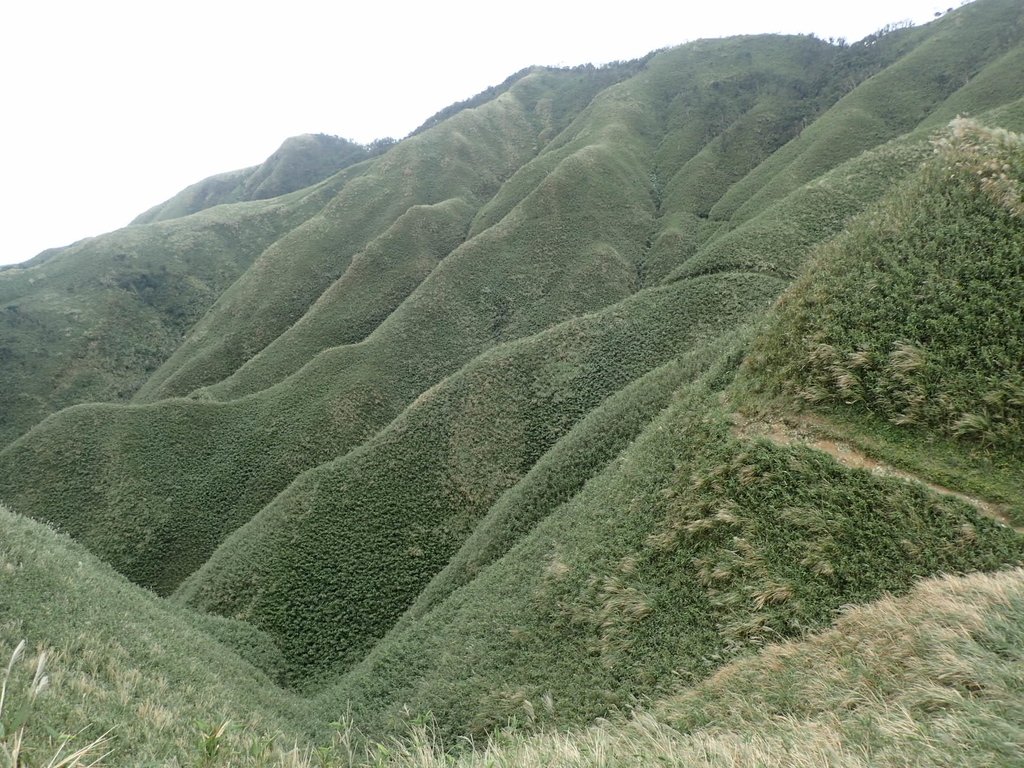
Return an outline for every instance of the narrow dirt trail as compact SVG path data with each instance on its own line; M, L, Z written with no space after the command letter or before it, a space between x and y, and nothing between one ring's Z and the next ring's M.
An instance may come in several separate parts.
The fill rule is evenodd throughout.
M1015 526L1006 514L1003 506L932 482L920 476L870 457L848 443L821 435L810 421L798 423L782 420L758 418L752 419L735 412L732 416L734 436L748 438L763 438L782 446L801 444L825 452L845 467L866 469L874 474L920 484L937 493L954 497L971 505L984 515L1023 534L1024 527Z

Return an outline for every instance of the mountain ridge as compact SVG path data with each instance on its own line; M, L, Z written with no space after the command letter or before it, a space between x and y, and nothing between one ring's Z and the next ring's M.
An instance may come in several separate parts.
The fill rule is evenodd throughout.
M145 224L186 216L217 205L273 198L311 186L347 167L370 157L372 152L367 148L342 138L325 134L302 134L288 139L260 165L214 175L189 186L171 198L149 209L132 220L131 225Z
M778 640L801 642L829 629L842 607L914 592L921 578L986 570L1013 584L1024 556L1020 391L1018 379L1024 167L1024 9L1010 0L979 0L920 28L891 29L846 47L803 36L755 36L701 41L607 68L532 68L429 119L422 130L368 158L340 143L352 163L278 197L234 201L118 231L0 274L0 497L12 543L0 543L0 578L11 580L9 610L72 601L66 620L55 607L0 627L2 644L53 642L82 683L82 711L61 700L41 706L51 721L81 728L124 719L108 692L91 699L82 654L95 661L109 633L125 635L119 657L137 681L124 700L147 711L119 747L128 762L189 761L186 728L157 736L156 680L189 681L164 720L195 721L207 685L177 659L191 643L211 666L209 721L239 719L247 724L225 742L287 761L287 744L321 748L341 765L346 751L400 744L428 717L441 751L515 727L514 738L572 728L697 690ZM885 477L843 464L810 444L766 440L736 423L803 422L903 473ZM150 214L155 217L236 194L243 179L230 175ZM250 195L287 180L281 157L246 175ZM912 478L1000 505L1010 526ZM119 594L145 616L136 634L107 612ZM96 643L79 642L91 604L97 606ZM75 559L82 582L42 575ZM169 662L155 661L148 642L171 649Z

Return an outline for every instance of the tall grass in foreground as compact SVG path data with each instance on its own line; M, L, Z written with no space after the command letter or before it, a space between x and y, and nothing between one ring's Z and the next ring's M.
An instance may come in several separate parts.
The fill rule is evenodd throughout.
M728 665L700 685L663 700L623 722L599 721L587 730L527 736L509 728L456 757L446 751L428 724L415 726L409 740L325 756L328 764L356 763L417 768L449 766L591 766L662 765L801 768L918 765L1020 765L1024 731L1024 667L1024 569L996 573L929 579L904 598L889 598L848 610L831 630L802 641L768 646L760 653ZM320 765L314 758L295 755L296 765ZM342 733L336 744L351 745L350 736Z
M44 765L48 768L73 768L98 765L104 759L108 738L105 734L78 748L72 748L77 735L61 735L48 759L42 757L29 761L30 752L26 747L26 736L30 723L34 725L32 718L36 700L48 687L49 679L45 673L47 656L46 651L40 651L33 663L24 659L26 643L22 640L13 652L0 680L0 768L17 768L30 765ZM30 678L20 673L20 668L25 666L33 670Z
M381 768L494 768L663 765L715 768L797 768L929 765L1022 766L1020 747L1024 740L1024 568L994 573L927 579L907 595L847 609L831 629L799 641L774 644L725 666L702 683L681 689L627 718L597 721L586 729L529 734L512 723L477 744L469 740L446 742L429 720L413 721L406 737L377 742L366 738L350 715L340 717L330 742L303 748L270 738L238 741L226 738L234 726L227 722L198 729L195 747L175 765L311 768L329 766L377 766ZM81 751L48 766L89 766Z

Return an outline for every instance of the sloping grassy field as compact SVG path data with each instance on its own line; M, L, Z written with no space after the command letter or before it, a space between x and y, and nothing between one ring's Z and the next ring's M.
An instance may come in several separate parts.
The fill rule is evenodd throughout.
M338 178L283 198L216 208L182 219L128 228L45 253L25 264L0 270L0 359L4 380L0 392L0 445L12 441L50 413L78 402L128 400L181 342L183 337L229 285L245 272L266 248L321 209L340 188Z
M265 673L242 657L272 666L275 654L272 642L247 625L218 618L201 616L180 608L127 581L78 544L44 526L0 507L4 535L0 547L0 653L5 667L18 642L26 641L29 657L10 682L7 708L0 707L0 743L9 744L14 717L24 704L38 653L48 652L49 689L41 693L26 729L31 765L44 764L60 743L59 734L76 735L73 745L83 745L108 732L112 765L195 764L200 755L200 723L220 723L229 718L238 726L231 739L237 744L286 730L293 738L315 719L311 706L275 686Z
M682 689L627 718L604 721L585 730L526 736L514 729L501 732L459 759L452 759L429 724L415 728L410 741L385 745L389 756L383 763L396 768L455 766L630 766L638 764L725 767L905 766L909 763L936 765L1018 765L1022 731L1019 662L1024 642L1021 627L1023 577L1019 569L993 574L925 581L905 598L891 598L845 611L833 629L800 642L771 645L756 655L726 666L699 686Z
M929 498L922 489L844 469L820 453L730 439L730 422L707 393L690 392L678 400L607 468L527 534L507 554L421 618L407 616L329 696L350 702L363 721L384 729L405 708L433 711L439 732L447 738L467 731L479 735L511 719L535 718L550 725L562 725L630 706L637 696L654 695L673 682L699 680L732 655L769 640L796 635L828 623L840 605L873 599L885 591L905 591L916 576L1018 562L1024 553L1019 535L952 499Z
M986 493L1009 505L1007 513L1018 522L1024 521L1024 498L1020 478L1024 380L1021 376L1024 280L1020 270L1022 256L1020 179L1024 176L1024 145L1020 135L958 118L944 137L935 140L935 157L880 205L820 251L814 263L781 302L766 332L754 347L747 365L756 391L787 396L805 405L868 418L861 430L884 433L892 426L915 437L922 445L959 443L959 464L966 469L984 467L985 485L972 482L969 472L947 471L945 481Z
M0 702L0 743L10 764L22 732L32 765L106 733L111 764L626 764L635 759L753 765L951 763L1003 764L1023 697L1012 666L1019 653L1019 566L1024 563L1022 466L1024 191L1024 9L1009 0L980 0L921 28L886 30L847 47L802 36L701 41L607 68L531 69L434 117L417 133L310 186L277 197L189 210L225 194L256 198L302 184L303 162L282 155L258 172L205 181L151 214L158 218L1 272L0 491L0 652L29 644L4 675L21 710ZM47 647L54 690L43 692L30 664Z
M710 765L904 765L909 758L941 763L1012 765L1021 736L1019 659L1024 650L1021 570L924 581L905 597L844 609L834 629L742 657L695 686L671 675L666 694L649 702L644 709L585 729L529 735L537 712L546 713L545 701L517 700L516 728L502 728L456 761L435 725L407 721L400 739L373 742L345 710L318 707L278 688L236 653L241 648L251 656L267 643L251 630L191 614L131 584L75 543L34 522L0 508L6 538L0 548L0 603L7 618L0 625L0 648L6 660L21 641L27 639L25 655L0 674L6 693L0 720L11 726L11 713L23 713L21 754L34 765L104 740L82 759L83 766L104 754L109 765L198 765L297 766L365 764L402 766L479 765L633 765L640 756L645 762ZM41 653L47 682L25 709ZM0 759L12 745L10 729L0 736Z

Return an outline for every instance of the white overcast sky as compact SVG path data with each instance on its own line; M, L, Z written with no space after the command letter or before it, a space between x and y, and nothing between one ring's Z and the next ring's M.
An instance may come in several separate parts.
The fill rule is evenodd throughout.
M185 0L155 3L150 0L10 0L0 11L0 149L4 154L0 264L24 261L41 250L121 227L139 213L207 175L261 163L288 135L325 132L364 142L383 136L403 137L440 108L469 97L527 65L572 65L635 58L655 49L699 38L763 32L806 33L857 40L889 23L907 20L922 24L961 0L744 1L637 0L605 5L597 1L523 0L495 5L452 0L372 2Z

